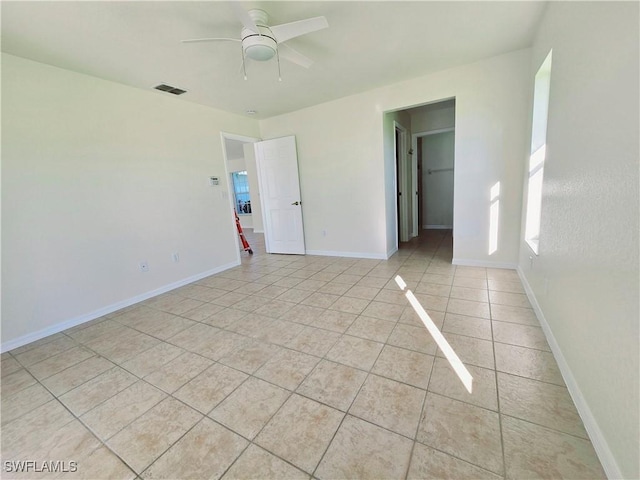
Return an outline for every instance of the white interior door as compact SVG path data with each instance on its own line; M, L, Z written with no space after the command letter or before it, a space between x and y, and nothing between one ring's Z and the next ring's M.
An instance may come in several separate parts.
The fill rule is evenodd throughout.
M409 175L407 162L406 147L407 130L400 124L394 121L395 132L394 143L396 158L396 168L397 196L398 208L397 208L398 239L401 243L409 241L409 211L411 207L410 200L408 178Z
M270 253L305 254L304 235L302 216L302 207L299 183L296 145L294 135L255 143L257 169L260 186L262 209L263 213L266 251Z

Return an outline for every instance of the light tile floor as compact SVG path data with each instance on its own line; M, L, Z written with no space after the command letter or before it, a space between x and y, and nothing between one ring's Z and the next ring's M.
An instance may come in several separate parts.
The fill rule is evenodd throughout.
M553 478L596 479L605 476L515 271L451 266L451 233L431 231L405 245L388 261L312 256L266 255L261 236L248 234L255 255L242 252L242 265L2 355L2 478L326 478ZM400 273L475 377L473 394L467 393L392 279ZM76 473L8 473L6 462L21 460L63 462L57 469L77 466Z

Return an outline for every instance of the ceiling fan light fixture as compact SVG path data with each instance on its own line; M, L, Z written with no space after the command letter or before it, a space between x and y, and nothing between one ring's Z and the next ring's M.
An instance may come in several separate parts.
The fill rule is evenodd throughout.
M254 44L246 47L244 51L245 51L245 55L253 60L261 61L265 61L269 60L274 57L276 53L276 49L268 45L260 44Z
M267 61L273 58L276 54L278 46L276 40L271 36L267 27L258 26L260 33L254 33L245 28L242 32L242 43L244 55L252 60L261 61Z

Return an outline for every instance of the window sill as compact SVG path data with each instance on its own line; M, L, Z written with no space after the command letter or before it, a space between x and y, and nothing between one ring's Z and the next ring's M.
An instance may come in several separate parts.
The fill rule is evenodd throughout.
M539 256L539 239L538 237L534 237L532 238L526 239L526 243L527 243L529 247L536 256Z

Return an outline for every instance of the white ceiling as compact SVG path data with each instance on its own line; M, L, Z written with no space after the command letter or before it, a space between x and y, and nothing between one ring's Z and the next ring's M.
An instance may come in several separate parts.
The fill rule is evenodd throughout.
M244 115L247 110L257 110L256 118L265 118L473 61L529 46L545 6L545 2L511 1L426 1L346 2L340 1L240 2L245 9L261 8L269 13L272 25L323 15L327 18L330 28L290 40L287 44L316 61L308 70L281 60L282 82L278 81L277 62L252 62L247 66L248 80L244 81L241 71L241 48L239 43L226 42L183 44L180 39L203 37L240 37L240 24L228 2L162 1L50 1L44 2L2 1L2 51L11 54L144 89L163 83L186 89L187 93L177 98Z

